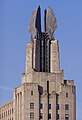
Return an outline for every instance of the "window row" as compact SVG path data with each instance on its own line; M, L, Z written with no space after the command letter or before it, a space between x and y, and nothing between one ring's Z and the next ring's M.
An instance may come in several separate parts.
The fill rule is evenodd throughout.
M34 119L34 112L30 112L30 118L33 119ZM65 120L69 120L69 114L65 114ZM43 113L40 113L39 118L39 119L43 119ZM51 114L49 112L48 117L48 119L51 119ZM59 114L56 115L56 120L60 119L59 118Z
M30 103L30 109L34 109L34 103ZM65 110L69 110L69 104L65 104ZM43 105L42 102L39 106L40 109L43 109ZM56 104L56 110L59 110L59 104ZM51 109L51 104L48 104L48 109Z
M8 117L6 116L13 114L13 108L9 110L4 112L1 114L0 115L0 119L4 117Z
M34 119L34 112L30 112L30 118L33 119ZM39 118L40 119L44 118L43 117L43 113L40 113ZM51 119L51 114L49 114L48 117L48 119Z
M7 119L10 120L15 120L13 118L9 118L11 119Z

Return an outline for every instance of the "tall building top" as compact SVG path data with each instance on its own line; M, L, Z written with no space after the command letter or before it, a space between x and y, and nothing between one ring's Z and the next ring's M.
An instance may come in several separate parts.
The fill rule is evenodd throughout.
M32 59L30 64L31 64L31 68L32 68L39 72L47 72L49 73L54 71L55 70L59 70L59 53L57 41L54 42L55 38L54 40L54 31L55 31L57 27L57 23L56 18L53 11L49 6L47 10L46 8L44 11L44 31L41 30L41 10L39 5L38 9L34 10L31 17L30 22L28 29L31 34L31 44L30 49L32 46L32 56L29 57ZM27 67L28 69L29 72L29 67ZM54 68L54 70L51 69ZM29 64L29 61L28 62Z
M49 6L47 10L46 8L44 11L44 32L48 34L50 38L52 38L53 40L54 36L54 31L55 31L57 27L57 23L56 18L53 11ZM31 32L31 35L33 39L36 38L40 39L38 38L41 36L39 36L41 32L41 9L39 5L38 9L34 10L31 17L30 22L28 29L29 32Z

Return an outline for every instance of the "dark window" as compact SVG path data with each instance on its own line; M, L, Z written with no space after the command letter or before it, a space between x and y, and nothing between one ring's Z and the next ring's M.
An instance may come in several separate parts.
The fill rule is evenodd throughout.
M69 114L65 114L65 120L69 120Z
M66 93L66 97L68 97L68 93Z
M43 109L43 104L41 102L40 107L40 109Z
M56 117L57 120L59 119L59 114L57 114Z
M11 113L11 108L10 110L10 115Z
M51 109L51 104L48 104L48 109Z
M48 119L51 119L51 114L49 114L48 117Z
M13 107L12 109L12 114L13 112Z
M34 119L32 118L34 118L34 113L32 111L30 114L30 118Z
M31 95L33 95L33 91L31 91Z
M56 109L59 110L59 104L56 104Z
M5 111L4 113L4 118L5 116Z
M34 103L30 103L30 109L34 109Z
M44 118L43 117L43 113L40 113L40 119Z
M9 114L9 109L8 111L8 116Z
M1 118L1 113L0 115L0 120Z
M49 93L49 81L47 81L47 93Z
M7 110L6 112L6 117L7 115Z
M67 84L67 80L64 80L64 84Z
M65 110L69 110L69 104L65 104Z
M2 119L3 117L3 112L2 114Z

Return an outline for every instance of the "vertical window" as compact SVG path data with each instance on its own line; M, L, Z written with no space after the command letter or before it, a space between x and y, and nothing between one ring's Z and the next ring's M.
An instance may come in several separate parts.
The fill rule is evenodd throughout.
M40 107L40 109L43 109L43 104L41 102Z
M5 111L4 113L4 118L5 116Z
M51 109L51 104L48 104L48 109Z
M66 97L68 97L68 93L66 93Z
M31 91L31 95L33 95L33 91Z
M7 110L6 112L6 117L7 115Z
M67 84L67 80L64 80L64 84Z
M11 113L11 108L10 110L10 115Z
M57 120L59 119L59 114L57 114L56 117Z
M13 107L12 109L12 114L13 112Z
M44 118L43 117L43 113L40 113L40 119Z
M59 110L59 104L56 104L56 109Z
M65 110L69 110L69 104L65 104Z
M30 118L34 119L32 118L34 118L34 113L32 111L30 114Z
M51 114L49 114L48 117L48 119L51 119Z
M69 120L69 114L65 114L65 120Z
M2 114L2 119L3 117L3 112Z
M0 120L1 118L1 113L0 115Z
M9 109L8 111L8 116L9 114Z
M34 109L34 103L30 103L30 109Z

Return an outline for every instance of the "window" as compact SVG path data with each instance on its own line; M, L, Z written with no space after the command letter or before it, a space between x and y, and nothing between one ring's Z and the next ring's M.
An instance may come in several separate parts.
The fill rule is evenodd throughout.
M9 114L9 109L8 111L8 116Z
M2 119L3 117L3 112L2 114Z
M30 109L34 109L34 103L30 103Z
M48 104L48 109L51 109L51 104Z
M11 108L10 110L10 115L11 113Z
M6 117L7 115L7 110L6 112Z
M41 102L40 107L40 109L43 109L43 104Z
M68 97L68 93L66 93L66 97Z
M69 114L65 114L65 120L69 120Z
M30 118L34 119L32 118L34 118L34 113L32 111L30 114Z
M64 80L64 84L67 84L67 80Z
M51 114L49 114L48 117L48 119L51 119Z
M4 118L5 116L5 111L4 113Z
M59 110L59 104L56 104L56 109Z
M43 113L40 113L40 119L44 118L43 117Z
M13 107L12 109L12 114L13 112Z
M59 114L57 114L56 117L57 120L59 119Z
M31 95L33 95L33 91L31 91Z
M1 113L0 115L0 120L1 118Z
M67 104L65 104L65 110L69 110L69 105Z

